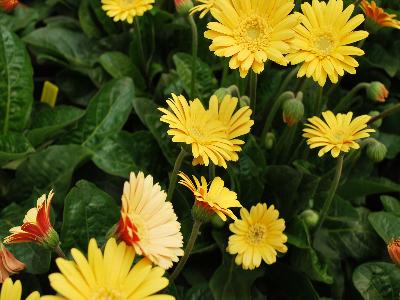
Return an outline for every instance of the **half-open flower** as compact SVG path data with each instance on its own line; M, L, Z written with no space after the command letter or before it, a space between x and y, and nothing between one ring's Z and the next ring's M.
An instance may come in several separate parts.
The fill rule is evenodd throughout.
M390 27L400 29L400 21L396 19L396 14L391 14L387 13L384 9L380 7L373 1L369 2L365 0L361 1L361 7L364 13L367 18L366 22L368 29L372 29L376 31L383 27Z
M13 254L1 243L0 244L0 283L3 283L9 276L17 273L21 271L25 268L25 264L24 264L15 258Z
M11 235L5 237L4 242L8 244L16 243L33 242L38 244L47 249L55 249L60 244L58 234L52 226L50 220L51 202L55 194L51 190L46 198L46 194L42 195L37 201L37 206L29 210L26 214L22 225L17 227L10 228Z

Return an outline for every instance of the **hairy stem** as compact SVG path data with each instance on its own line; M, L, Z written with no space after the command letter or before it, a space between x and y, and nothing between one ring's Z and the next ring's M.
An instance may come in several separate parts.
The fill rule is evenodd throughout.
M188 21L191 27L192 33L192 52L191 71L191 75L190 96L193 100L196 96L195 93L196 73L196 65L198 49L198 33L197 26L192 15L188 15Z
M183 148L182 148L179 154L176 159L174 166L174 168L171 175L170 182L168 190L167 197L166 201L171 201L174 191L176 187L177 180L177 176L180 169L183 161L187 153L186 152Z

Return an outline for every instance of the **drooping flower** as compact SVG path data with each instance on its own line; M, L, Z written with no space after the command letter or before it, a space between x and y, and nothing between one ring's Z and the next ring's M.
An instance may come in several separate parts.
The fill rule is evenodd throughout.
M351 44L364 39L368 36L368 31L354 31L364 20L364 16L359 14L352 18L350 18L354 10L354 5L350 5L343 10L343 0L331 0L327 3L313 0L312 5L308 3L304 3L300 6L304 14L300 14L302 23L295 28L296 36L292 41L292 52L286 57L294 64L302 63L297 75L299 77L312 77L314 81L318 82L320 86L324 86L328 76L332 83L337 83L339 76L343 76L345 72L352 74L356 73L356 68L360 64L351 56L360 56L364 55L364 51L355 46L349 46Z
M110 17L116 22L121 21L126 21L130 24L132 24L135 17L137 16L141 16L147 11L153 8L154 0L101 0L102 8L106 13Z
M192 0L174 0L175 6L176 9L179 14L183 16L187 15L193 7L193 3Z
M9 278L7 278L2 285L1 290L0 296L0 300L21 300L22 290L22 286L20 281L18 280L13 283L13 281ZM25 299L28 300L39 300L40 298L40 294L36 291L32 293Z
M230 224L229 229L234 233L229 238L227 252L234 255L237 254L235 261L237 265L241 265L243 269L254 269L260 266L262 260L268 264L272 264L276 262L277 252L286 253L288 248L284 245L288 238L283 232L285 228L285 221L282 219L278 219L279 215L279 211L275 209L273 205L269 206L260 203L250 208L250 214L247 209L243 208L240 211L241 218Z
M17 273L21 271L25 268L25 264L24 264L15 258L13 254L0 242L0 283L3 283L9 276Z
M305 128L303 130L303 137L308 138L307 143L311 149L319 147L323 147L319 151L318 156L322 156L330 151L332 156L335 158L339 156L340 152L348 152L351 148L355 149L359 149L358 139L369 137L371 133L376 131L373 129L367 128L367 122L372 118L368 115L359 116L352 120L353 114L351 111L346 114L338 114L335 116L330 110L322 113L324 120L316 116L309 118Z
M183 256L183 238L180 229L180 224L178 221L171 202L166 202L166 193L163 191L158 183L153 184L153 176L146 176L140 171L137 176L133 173L130 174L130 181L124 184L122 199L121 217L117 227L116 233L119 239L124 241L129 245L133 246L137 254L146 256L151 261L165 269L170 268L173 264L179 260L178 256Z
M233 219L237 218L230 209L233 207L240 207L242 206L237 199L237 194L224 186L224 181L219 177L214 178L209 187L205 178L202 176L200 181L193 175L194 183L191 180L189 176L181 172L179 176L183 179L178 182L185 186L190 190L191 190L195 197L195 203L194 207L199 207L211 216L216 213L225 222L228 216Z
M381 102L381 103L385 102L389 95L389 92L385 86L381 82L375 81L370 83L368 88L367 89L367 97L371 100L377 102Z
M289 61L283 56L288 53L290 49L289 41L294 37L294 33L293 29L299 22L298 17L290 14L294 6L293 0L271 0L267 1L253 0L219 0L211 10L212 15L218 21L208 23L207 27L209 30L205 32L204 36L212 41L210 49L216 55L222 57L230 57L229 66L232 70L239 68L240 76L245 78L251 68L256 73L261 73L264 69L264 64L267 60L271 60L281 65L286 66Z
M396 19L396 14L389 14L385 12L383 8L378 7L374 1L369 2L365 0L361 1L361 7L364 13L367 18L367 24L373 25L377 29L384 27L390 27L400 29L400 21Z
M0 8L5 11L8 12L12 11L14 8L20 4L19 1L20 0L0 0Z
M135 252L133 247L128 246L123 242L118 243L112 238L107 241L104 251L104 256L94 239L90 240L88 248L88 259L77 249L70 250L74 261L70 261L59 257L56 262L60 272L49 275L50 283L52 287L58 294L58 296L46 296L41 299L48 300L78 300L101 299L128 299L143 300L147 299L168 300L172 300L176 298L165 294L153 295L165 288L168 284L168 279L163 277L164 269L157 267L152 267L151 261L144 257L132 267L135 256Z
M202 3L197 5L190 10L190 14L194 14L198 12L200 13L199 18L202 19L206 14L210 12L210 10L214 7L217 0L197 0L197 2Z
M214 114L205 109L198 98L188 103L184 96L177 96L172 93L172 98L166 101L172 111L162 108L158 109L165 114L159 119L169 125L168 134L174 137L172 139L173 142L184 143L191 146L194 159L194 163L200 159L208 167L210 159L216 165L227 168L226 161L237 160L237 156L234 150L235 148L232 142L228 139L225 126L222 122L215 118Z
M391 241L390 241L388 245L387 246L388 253L392 260L396 265L400 265L400 239L395 239Z
M30 242L36 243L47 249L55 249L59 244L59 236L52 226L50 220L51 202L54 195L53 191L50 191L48 197L44 193L37 201L37 206L29 210L25 215L22 226L14 227L10 229L11 235L4 238L4 242L8 244Z

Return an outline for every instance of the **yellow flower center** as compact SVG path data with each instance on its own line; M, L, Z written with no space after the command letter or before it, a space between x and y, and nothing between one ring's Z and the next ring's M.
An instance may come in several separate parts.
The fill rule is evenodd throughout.
M342 129L339 129L332 132L333 142L337 144L341 144L345 143L345 140L348 136L346 132Z
M315 37L314 42L315 52L320 55L325 56L329 55L332 51L334 47L334 40L331 34L329 33L323 33L325 34L320 34Z
M235 30L233 35L237 43L241 45L252 52L256 52L265 48L268 44L271 30L266 20L262 18L257 15L250 15L242 21L236 30Z
M121 291L113 289L107 289L103 287L98 290L92 295L91 300L126 300L128 299Z
M266 228L264 225L256 223L256 224L251 225L248 232L247 237L249 244L253 245L257 245L261 243L265 238L266 234Z
M205 131L204 133L203 128L200 128L196 126L192 126L189 128L189 132L193 139L195 139L197 141L203 141L206 136Z

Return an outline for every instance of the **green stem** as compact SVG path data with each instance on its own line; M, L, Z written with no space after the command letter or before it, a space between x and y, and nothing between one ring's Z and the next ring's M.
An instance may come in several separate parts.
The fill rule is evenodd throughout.
M319 91L317 100L315 110L315 114L313 115L319 115L321 111L323 104L322 106L323 92L323 87L319 87Z
M209 180L211 181L215 178L216 174L216 168L214 163L210 162L209 167Z
M304 94L304 92L308 86L310 82L310 79L306 77L304 77L302 82L301 83L301 84L297 91L302 91Z
M351 101L353 98L360 90L368 88L370 84L368 83L363 82L358 84L357 84L346 96L342 98L334 109L333 112L337 113L338 112L345 111L349 106L350 103L351 105Z
M198 33L197 26L192 15L188 15L188 21L191 27L192 33L192 52L191 73L191 84L190 89L191 95L189 96L193 99L196 97L195 92L196 72L196 65L198 49Z
M251 107L253 118L255 118L256 101L257 93L257 74L253 71L251 71L250 74L250 99Z
M400 110L400 103L399 103L395 105L379 114L379 115L372 117L367 123L367 124L371 124L378 120L383 118L399 110Z
M146 79L147 77L148 71L146 65L146 61L145 57L143 44L140 26L138 17L137 16L134 20L135 27L137 35L138 44L139 48L139 53L143 71L145 73Z
M337 163L334 177L329 190L328 193L327 197L325 201L320 214L320 218L316 228L316 232L320 229L327 216L336 192L337 188L338 187L341 175L343 166L343 155L340 155L338 159L337 158Z
M188 241L186 247L184 251L184 256L180 259L178 264L171 275L169 279L170 284L175 280L183 269L193 249L193 247L198 236L200 231L200 228L202 224L201 222L196 220L193 225L193 227Z
M187 153L186 152L183 148L182 148L179 154L176 159L174 166L174 168L171 175L170 182L168 190L167 197L166 201L171 201L174 191L176 187L177 180L177 176L180 169L183 161Z
M65 259L67 258L60 246L59 244L55 249L54 247L54 252L60 257Z

